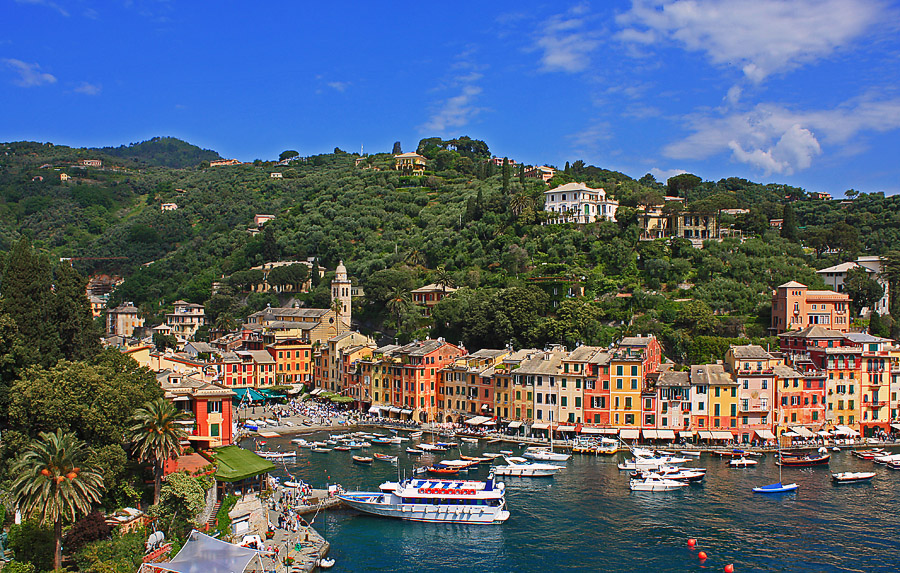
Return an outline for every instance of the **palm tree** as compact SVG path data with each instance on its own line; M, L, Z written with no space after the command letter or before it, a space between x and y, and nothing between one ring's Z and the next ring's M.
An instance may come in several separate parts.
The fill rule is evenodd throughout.
M92 468L87 466L87 459L92 453L86 444L71 434L58 429L56 433L42 432L37 440L15 462L12 470L15 477L11 489L17 505L26 517L38 517L42 523L52 523L54 527L54 568L59 569L61 565L61 540L63 523L75 521L79 515L85 515L90 512L93 504L99 502L104 485L102 476Z
M397 329L400 330L402 312L406 309L409 304L409 293L403 287L397 287L392 292L389 299L387 301L386 305L389 312L396 315L397 319Z
M176 457L180 450L180 440L188 434L176 422L191 418L187 413L177 410L174 405L163 398L158 398L147 403L136 410L131 420L132 424L126 431L126 439L131 442L135 452L141 460L154 463L154 504L158 503L159 499L164 464L167 459Z
M446 270L444 266L439 266L435 273L435 285L442 287L442 292L446 293L446 288L449 287L453 288L455 284L454 280L451 274Z

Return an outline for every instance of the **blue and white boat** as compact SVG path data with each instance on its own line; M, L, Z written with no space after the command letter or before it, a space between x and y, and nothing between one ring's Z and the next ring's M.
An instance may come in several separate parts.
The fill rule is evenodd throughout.
M408 479L398 483L385 483L378 492L347 492L338 497L347 505L365 513L414 521L484 524L501 523L509 518L505 500L505 485L501 482L495 483L492 474L487 481L455 480Z
M795 483L785 485L780 482L777 483L758 487L751 489L755 493L765 493L769 494L774 493L783 493L797 490L799 486Z

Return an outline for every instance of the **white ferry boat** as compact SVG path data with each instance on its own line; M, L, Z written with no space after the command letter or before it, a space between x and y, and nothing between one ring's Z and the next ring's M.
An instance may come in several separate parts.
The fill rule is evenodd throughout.
M510 515L506 508L505 495L505 485L501 482L495 483L492 474L487 481L411 479L398 483L383 484L380 492L350 492L339 495L340 499L350 507L366 513L415 521L490 524L506 521Z

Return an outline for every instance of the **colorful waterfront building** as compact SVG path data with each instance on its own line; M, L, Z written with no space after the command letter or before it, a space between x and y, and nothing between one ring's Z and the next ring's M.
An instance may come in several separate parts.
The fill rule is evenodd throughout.
M742 442L750 442L754 433L762 438L761 431L771 431L773 422L772 411L775 395L775 366L783 365L783 359L771 354L758 345L732 345L726 353L725 359L726 369L738 383L738 432Z
M610 363L610 419L612 426L620 428L640 428L642 424L640 417L642 413L641 400L645 376L658 370L662 357L662 350L657 339L653 335L645 337L627 337L621 340L612 352Z
M302 383L311 384L313 375L313 354L312 345L308 340L296 339L289 339L279 341L266 347L266 349L275 360L276 384L295 384Z

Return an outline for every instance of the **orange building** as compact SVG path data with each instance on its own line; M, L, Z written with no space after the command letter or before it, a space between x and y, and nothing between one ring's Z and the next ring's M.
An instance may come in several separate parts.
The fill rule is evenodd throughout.
M281 384L309 383L312 379L312 366L313 360L312 343L297 339L290 339L277 342L266 347L266 349L275 360L276 383Z
M791 281L777 287L772 298L772 319L770 329L775 335L791 330L801 330L814 325L819 325L829 329L841 332L849 331L850 326L849 303L849 295L831 291L809 290L807 286L795 281Z

